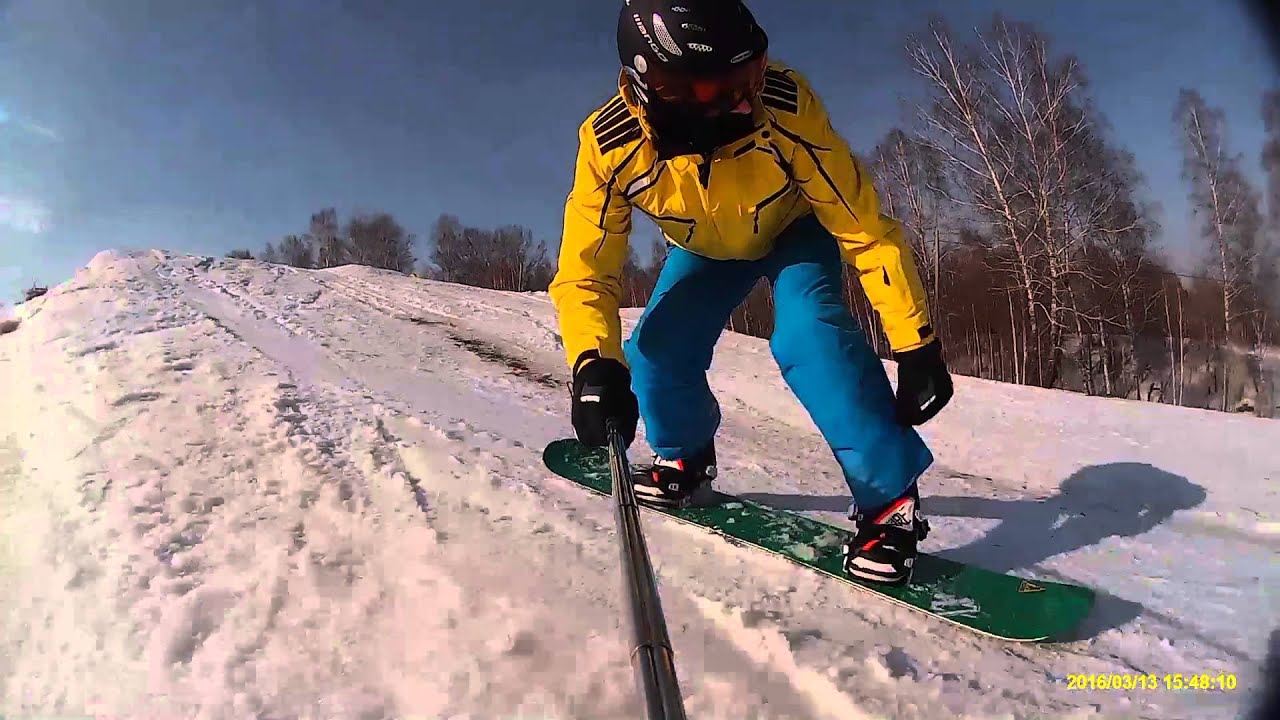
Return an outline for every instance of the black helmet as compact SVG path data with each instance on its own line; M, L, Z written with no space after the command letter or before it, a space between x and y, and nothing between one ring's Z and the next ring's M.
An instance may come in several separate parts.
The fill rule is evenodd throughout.
M619 56L636 100L647 107L659 104L678 106L683 114L717 115L731 111L759 92L762 86L768 46L768 37L741 0L627 0L620 10L617 39Z

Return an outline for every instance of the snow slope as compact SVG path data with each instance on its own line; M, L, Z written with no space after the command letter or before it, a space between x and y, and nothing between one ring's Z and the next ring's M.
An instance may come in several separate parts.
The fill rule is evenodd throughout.
M543 444L571 433L554 314L545 294L509 294L449 285L358 267L311 272L260 263L153 253L99 255L73 279L23 307L23 325L0 341L0 714L142 718L638 718L641 714L633 685L611 506L543 470ZM941 461L921 483L934 530L924 549L1024 575L1089 583L1103 594L1082 639L1059 645L1019 645L990 640L874 599L783 561L646 514L644 526L661 588L690 718L1235 718L1265 683L1259 670L1280 616L1280 422L1097 398L959 378L956 400L925 432ZM711 376L727 417L720 444L723 489L797 511L842 521L847 491L808 417L786 390L762 340L725 334ZM1074 690L1068 673L1236 673L1236 691Z

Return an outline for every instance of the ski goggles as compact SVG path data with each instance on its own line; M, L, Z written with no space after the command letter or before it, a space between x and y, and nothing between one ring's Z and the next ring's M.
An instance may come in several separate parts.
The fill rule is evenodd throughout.
M756 58L735 67L727 73L712 76L680 75L668 72L662 66L651 66L645 77L651 91L661 102L695 110L703 114L713 115L731 112L760 93L763 87L766 56L762 54Z

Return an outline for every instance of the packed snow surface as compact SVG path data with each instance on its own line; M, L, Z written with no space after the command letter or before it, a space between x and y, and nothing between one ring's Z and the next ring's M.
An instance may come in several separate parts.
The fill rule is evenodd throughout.
M256 262L166 254L105 252L48 295L24 305L22 326L0 341L0 717L202 718L634 719L642 716L634 680L611 504L546 472L539 459L546 442L572 434L554 311L544 293L512 294L451 285L356 266L310 272ZM690 718L1235 718L1258 692L1269 635L1280 622L1280 422L958 378L953 404L923 430L940 461L921 482L933 530L923 549L1018 575L1087 583L1101 592L1097 609L1078 641L1037 645L992 640L883 601L786 561L648 513L643 518ZM848 492L811 421L782 383L764 340L725 333L710 376L727 418L719 442L722 490L843 524ZM1069 687L1069 674L1236 674L1237 690L1082 690ZM631 455L644 458L643 435Z

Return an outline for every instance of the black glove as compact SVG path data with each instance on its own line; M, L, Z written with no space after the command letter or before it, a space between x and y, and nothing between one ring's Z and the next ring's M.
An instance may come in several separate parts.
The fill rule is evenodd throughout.
M893 354L898 364L898 381L896 399L897 420L902 424L912 426L923 424L931 419L949 402L953 395L953 384L942 355L941 341L936 339L924 346L910 351Z
M611 418L615 419L626 445L630 446L634 439L639 416L637 399L631 388L631 375L626 366L614 359L602 358L596 353L589 351L577 360L573 377L572 392L571 420L579 441L586 445L600 447L608 444L606 421ZM589 357L594 359L583 364Z

